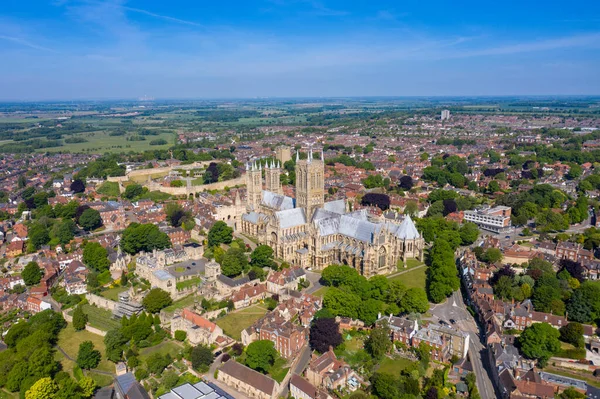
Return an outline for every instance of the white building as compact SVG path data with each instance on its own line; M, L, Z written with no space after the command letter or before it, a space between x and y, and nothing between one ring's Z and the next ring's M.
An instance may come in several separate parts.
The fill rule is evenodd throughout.
M475 223L482 229L497 233L505 232L511 229L511 208L504 206L499 206L492 208L481 208L470 211L464 211L464 220Z
M441 113L441 119L442 121L451 119L450 118L450 111L448 110L442 110Z

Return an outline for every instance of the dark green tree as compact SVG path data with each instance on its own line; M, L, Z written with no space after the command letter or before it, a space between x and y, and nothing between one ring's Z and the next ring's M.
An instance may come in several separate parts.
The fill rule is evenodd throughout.
M102 220L99 212L94 209L90 208L85 210L84 210L78 220L78 223L84 230L89 231L94 230L102 226Z
M21 276L25 282L26 286L31 286L36 285L40 282L43 275L43 271L39 266L37 262L32 261L27 264L23 270Z
M270 370L278 356L278 353L274 346L273 342L269 340L258 340L249 344L246 350L246 363L248 367L265 374Z
M110 263L108 257L108 252L102 245L97 242L88 242L85 246L83 252L83 262L85 265L98 272L102 272L109 269Z
M154 288L149 291L147 295L143 298L142 303L146 310L151 313L157 313L164 308L172 304L172 299L169 293L159 288Z
M210 228L208 236L208 246L212 248L213 247L218 246L222 244L230 244L232 241L233 233L233 229L226 224L226 223L222 221L218 221Z
M101 359L101 355L99 351L95 349L93 343L90 341L85 341L80 344L78 353L76 361L77 365L83 369L87 369L88 370L97 367Z
M210 347L203 345L198 345L193 348L190 355L191 357L192 367L196 370L203 372L206 372L214 360L214 356Z
M561 347L559 339L560 332L547 323L536 323L526 328L517 340L522 353L526 358L539 360L538 361L541 367L544 367L550 357L557 353Z
M270 246L266 245L258 245L251 254L250 257L251 260L250 263L252 266L256 266L261 268L268 267L273 267L274 264L273 259L273 250Z
M150 252L157 248L159 250L171 247L171 243L168 235L165 233L159 230L158 226L153 224L146 224L132 223L123 231L120 244L123 251L132 255L142 251Z
M389 327L384 322L383 324L372 329L370 333L368 338L365 343L365 349L376 359L381 359L384 355L390 351L392 347L392 343L390 337L390 332Z
M72 321L74 329L78 331L85 329L86 325L88 321L88 316L83 310L82 306L80 305L75 308L75 309L73 313L73 321Z

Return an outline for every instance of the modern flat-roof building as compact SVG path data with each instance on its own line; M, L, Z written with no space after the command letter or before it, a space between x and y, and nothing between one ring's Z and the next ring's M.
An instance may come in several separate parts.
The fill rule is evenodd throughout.
M486 208L481 208L470 211L464 211L464 220L477 224L481 229L497 233L502 233L511 229L511 208L504 206L497 206L493 208L488 207Z
M159 397L159 399L234 399L233 397L215 385L209 382L200 381L194 385L187 383L174 388L169 392Z

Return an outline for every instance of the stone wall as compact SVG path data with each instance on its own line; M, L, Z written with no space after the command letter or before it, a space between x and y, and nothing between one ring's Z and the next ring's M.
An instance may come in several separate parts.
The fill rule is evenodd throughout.
M97 295L88 293L86 296L88 303L96 306L100 308L109 310L112 312L115 308L117 304L116 302Z

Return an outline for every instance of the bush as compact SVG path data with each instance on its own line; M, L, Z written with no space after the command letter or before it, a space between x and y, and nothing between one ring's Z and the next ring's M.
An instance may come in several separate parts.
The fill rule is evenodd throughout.
M187 334L185 331L180 330L176 330L174 334L174 338L177 340L182 342L186 340Z

